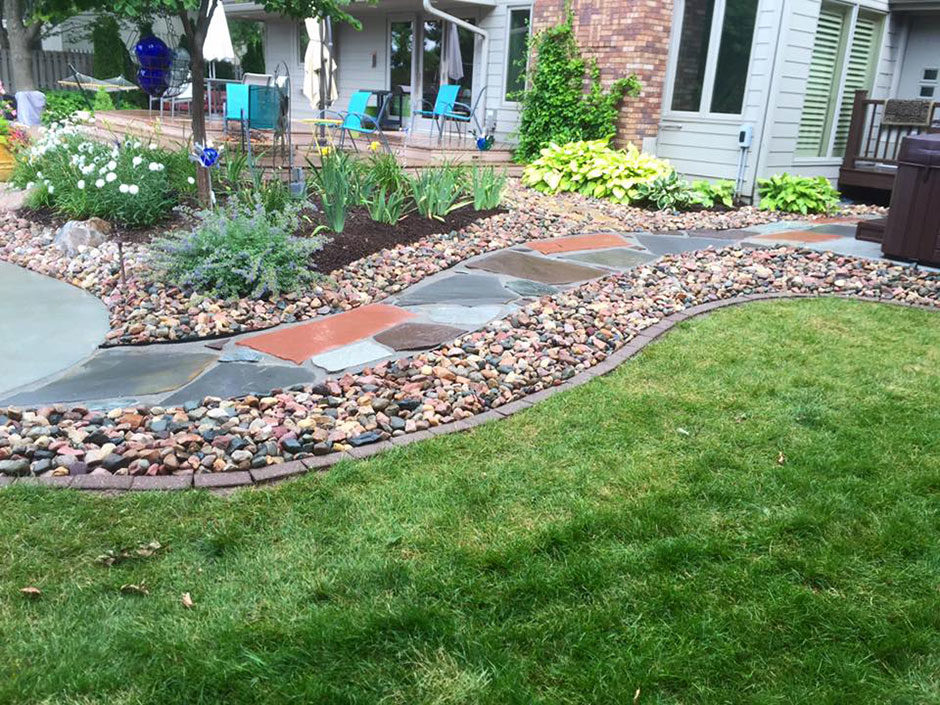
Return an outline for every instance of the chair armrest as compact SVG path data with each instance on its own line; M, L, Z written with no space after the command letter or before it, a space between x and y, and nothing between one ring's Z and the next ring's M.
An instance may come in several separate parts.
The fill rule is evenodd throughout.
M349 111L347 111L344 116L343 120L344 124L348 117L355 117L359 119L362 126L375 131L380 131L379 124L375 117L367 114ZM371 123L375 127L370 128L364 123Z

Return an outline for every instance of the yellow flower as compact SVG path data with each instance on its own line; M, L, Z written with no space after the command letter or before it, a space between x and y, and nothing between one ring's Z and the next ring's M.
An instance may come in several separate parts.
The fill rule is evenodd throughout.
M325 146L320 148L320 153L322 156L326 156L330 153L331 149L329 146Z
M373 152L377 152L381 147L381 145L379 141L372 141L369 146L370 150Z

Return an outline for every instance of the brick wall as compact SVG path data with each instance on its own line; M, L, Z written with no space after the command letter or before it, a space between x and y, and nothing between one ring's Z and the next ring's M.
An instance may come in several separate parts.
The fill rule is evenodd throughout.
M673 10L673 0L572 0L575 34L583 56L597 58L604 84L633 73L637 74L644 88L638 98L627 98L622 105L618 123L617 143L622 144L631 140L641 147L642 137L656 135L661 111L663 90L667 66ZM534 0L532 28L536 31L564 20L564 0Z

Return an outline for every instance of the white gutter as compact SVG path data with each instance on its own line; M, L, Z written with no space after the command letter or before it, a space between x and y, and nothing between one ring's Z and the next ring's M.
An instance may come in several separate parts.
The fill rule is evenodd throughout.
M481 37L481 70L484 79L483 90L486 91L486 80L488 69L488 57L489 33L479 27L454 16L448 14L432 6L431 0L423 0L423 8L427 13L452 23ZM485 130L487 96L485 92L480 101L480 109L481 113L478 118ZM473 101L471 97L471 107Z

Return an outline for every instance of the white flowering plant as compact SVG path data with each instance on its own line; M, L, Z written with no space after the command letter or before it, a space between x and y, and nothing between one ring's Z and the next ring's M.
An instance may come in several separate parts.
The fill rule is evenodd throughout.
M49 207L71 218L81 219L96 216L125 226L141 226L153 224L165 218L176 204L193 194L195 168L184 149L173 151L132 138L110 143L95 141L82 134L76 125L68 123L56 123L43 131L30 147L17 154L17 163L12 180L16 185L29 189L27 204L32 207Z

